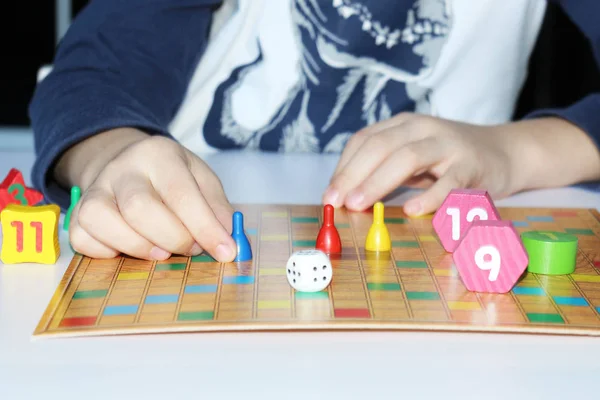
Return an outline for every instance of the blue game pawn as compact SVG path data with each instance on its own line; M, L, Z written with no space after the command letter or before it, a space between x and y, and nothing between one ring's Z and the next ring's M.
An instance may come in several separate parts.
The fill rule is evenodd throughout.
M243 214L240 212L235 212L233 215L233 230L232 237L235 241L237 245L237 255L234 260L235 262L242 261L247 261L252 259L252 252L251 248L250 243L244 231Z

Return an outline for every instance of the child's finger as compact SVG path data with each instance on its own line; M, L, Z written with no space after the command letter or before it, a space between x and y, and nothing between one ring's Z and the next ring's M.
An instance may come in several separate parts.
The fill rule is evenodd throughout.
M371 137L392 128L399 129L401 125L411 117L411 114L405 113L401 113L394 117L369 126L357 132L349 139L341 155L337 165L332 175L332 179L346 166L348 162L356 153L364 143L367 140Z
M226 195L221 182L209 167L199 159L195 158L191 163L190 168L192 174L206 201L209 205L218 220L228 234L232 233L232 218L234 210Z
M466 187L468 180L465 175L464 166L454 165L443 175L428 189L422 193L407 201L404 207L404 211L410 216L418 216L434 212L439 208L448 194L453 189Z
M332 181L326 193L324 201L336 207L345 204L347 194L365 180L395 149L404 144L402 136L393 130L370 137L349 161L346 166L342 169Z
M109 247L98 241L88 234L80 225L78 220L79 216L79 211L82 201L79 200L73 210L68 230L70 244L73 250L81 254L84 254L90 257L103 259L106 258L115 258L119 253L114 249Z
M79 211L77 215L77 222L91 237L105 246L137 258L152 260L163 260L171 256L168 252L158 247L136 232L123 218L111 193L103 189L96 188L87 191L84 197L82 197ZM84 236L79 240L85 240Z
M81 254L84 254L89 257L101 259L112 258L119 256L119 252L101 243L88 234L76 221L75 213L73 214L71 223L69 229L69 234L71 246L73 250Z
M114 195L119 209L126 223L140 235L160 248L172 254L190 254L195 242L179 217L173 211L170 204L163 202L158 192L171 185L175 186L186 185L178 174L170 174L171 181L158 179L152 182L142 175L129 174L117 180L113 184ZM198 190L194 187L184 186L179 190L188 191ZM167 174L171 170L163 172Z
M442 161L445 155L445 152L442 145L433 138L429 138L422 140L410 143L400 148L390 155L362 182L360 182L356 188L349 192L345 204L348 209L355 210L364 210L404 183L417 172L428 168Z
M348 163L365 142L371 135L367 134L354 134L348 141L342 153L330 180L330 183L334 181L338 174L345 168Z
M199 186L194 176L184 163L175 162L168 168L158 168L153 173L153 183L163 201L179 219L190 234L192 239L217 260L223 262L233 261L236 254L236 245L230 234L216 216L206 199L206 196L216 196L211 191L217 188L204 188ZM212 171L208 170L204 175L197 178L199 182L212 180Z

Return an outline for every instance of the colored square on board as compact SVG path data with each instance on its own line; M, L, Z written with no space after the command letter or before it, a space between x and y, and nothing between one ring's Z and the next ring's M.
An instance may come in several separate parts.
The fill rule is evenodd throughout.
M542 313L527 313L527 316L532 323L553 323L564 324L564 321L560 314Z
M447 302L449 310L480 310L481 308L480 304L478 302L460 301L449 301Z
M336 227L340 229L346 229L350 228L350 225L347 223L341 223L339 224L335 224Z
M195 256L191 258L191 261L194 262L216 262L216 260L214 258L207 254L200 254L202 255Z
M168 295L148 295L145 300L145 304L160 304L177 303L179 296L178 294L172 294Z
M426 214L418 216L411 217L413 218L411 219L433 219L434 213L429 213L431 214Z
M257 234L257 229L255 228L247 228L246 230L246 234L249 235L253 236Z
M292 223L317 223L319 222L318 218L314 217L294 217L291 219Z
M183 263L166 263L164 264L156 264L155 270L158 271L176 271L185 270L187 264Z
M337 318L370 318L370 313L368 309L335 309L334 312L334 316Z
M72 298L75 300L78 299L84 299L101 298L106 296L108 292L108 290L91 290L87 291L76 291Z
M407 248L418 248L419 246L418 242L414 241L393 241L392 243L392 247Z
M96 323L96 319L98 319L94 316L90 316L86 317L76 317L66 318L62 320L59 326L62 327L75 327L92 326Z
M128 273L124 272L122 272L118 274L117 280L121 281L124 280L144 280L148 278L149 274L148 272L132 272Z
M214 317L214 312L212 311L199 311L195 312L180 312L177 319L179 321L191 321L208 320L212 320Z
M407 299L410 300L440 300L440 296L439 293L435 292L406 292Z
M586 299L581 297L569 297L557 296L553 296L553 299L557 305L579 306L587 306L589 305Z
M396 267L401 268L428 268L427 262L423 261L396 261Z
M528 295L539 296L543 296L546 294L542 287L520 287L518 286L513 288L513 293L517 295Z
M448 269L434 268L433 271L435 276L449 276L447 277L454 276L458 276L458 271L453 269Z
M225 276L227 277L223 277L223 284L253 284L254 282L254 277L252 276Z
M329 295L327 291L321 291L317 292L295 292L295 297L297 300L324 299L329 299Z
M572 274L571 277L575 282L600 282L600 275L586 275Z
M594 232L590 229L581 229L571 228L567 228L566 227L565 232L573 235L588 235L586 236L594 235Z
M315 247L316 245L316 240L295 240L297 241L293 241L293 246L296 247Z
M136 304L134 305L114 305L105 307L103 314L107 316L118 315L124 315L133 314L137 313L138 309L138 305Z
M286 234L282 235L262 235L261 238L262 241L288 241L288 235L284 235Z
M404 224L408 223L408 220L405 218L384 218L385 223L388 224Z
M216 293L217 291L217 285L189 285L185 287L184 293L187 294L211 293Z
M517 228L522 227L528 227L529 225L529 223L525 221L512 221L513 226Z
M401 290L400 284L396 283L368 283L367 286L368 286L368 290L373 291L397 291Z
M551 216L529 216L528 215L527 220L534 222L554 222L554 218Z
M593 263L595 267L600 267L600 261L594 261Z
M420 235L419 238L422 242L432 242L436 241L436 238L434 236L430 235Z

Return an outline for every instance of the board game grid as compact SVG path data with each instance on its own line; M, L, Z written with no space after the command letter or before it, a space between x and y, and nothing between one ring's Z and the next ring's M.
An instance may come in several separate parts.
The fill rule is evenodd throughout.
M508 294L473 293L466 290L452 262L452 255L444 250L436 238L430 216L408 219L400 207L385 207L385 221L392 239L392 251L381 254L365 252L364 242L372 220L372 210L360 213L340 209L335 211L335 223L342 240L342 254L331 257L334 272L332 284L325 290L315 293L296 292L287 282L285 265L292 252L305 248L313 248L322 220L322 207L293 205L241 205L236 208L244 214L246 231L252 247L253 260L245 262L220 264L209 256L185 257L175 256L164 262L151 262L123 256L104 260L75 255L37 327L33 336L74 336L211 331L290 330L421 330L559 334L570 335L600 335L600 218L597 210L567 209L499 208L502 218L512 220L517 230L554 230L576 234L579 240L576 271L571 275L547 276L527 273Z

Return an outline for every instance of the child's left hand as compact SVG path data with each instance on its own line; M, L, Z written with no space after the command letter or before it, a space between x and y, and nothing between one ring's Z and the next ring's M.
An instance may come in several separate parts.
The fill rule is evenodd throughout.
M364 210L401 185L428 189L406 202L404 209L408 215L420 215L433 212L439 207L452 188L482 188L487 190L493 198L501 198L531 187L555 186L566 185L598 176L599 157L595 147L584 133L572 124L556 118L546 118L495 126L477 126L409 113L402 113L390 119L366 128L354 135L346 145L322 202L336 207L345 206L351 210Z

